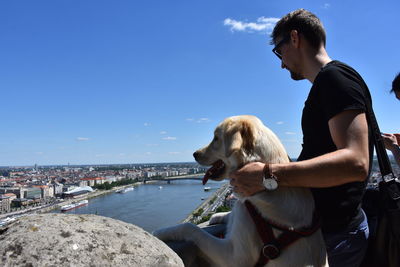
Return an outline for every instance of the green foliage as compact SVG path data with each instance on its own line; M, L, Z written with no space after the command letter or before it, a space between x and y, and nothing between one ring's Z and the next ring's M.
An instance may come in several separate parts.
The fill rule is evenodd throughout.
M0 176L9 177L9 171L0 171Z
M203 208L200 208L200 209L193 213L193 216L197 217L202 215L204 211Z
M218 207L216 210L216 212L227 212L231 210L232 209L228 207L223 205L223 206Z
M199 224L204 222L209 221L212 215L213 214L209 214L204 216L203 216L200 221L196 222Z
M213 204L215 201L217 197L218 196L214 196L209 202L209 204Z

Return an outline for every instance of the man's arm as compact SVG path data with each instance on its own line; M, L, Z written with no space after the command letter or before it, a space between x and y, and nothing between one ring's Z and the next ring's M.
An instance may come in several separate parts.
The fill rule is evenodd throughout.
M399 146L400 144L398 140L400 139L400 134L383 134L382 136L383 138L386 149L387 149L391 151L398 165L400 166L400 148Z
M278 179L279 186L311 187L330 187L357 181L364 181L368 174L369 160L368 127L365 114L358 110L348 110L340 113L329 120L329 127L332 138L338 150L315 158L303 161L283 164L271 164L271 170ZM258 162L247 164L241 169L231 175L231 185L233 185L235 191L245 196L252 195L265 189L262 184L263 170L264 164Z

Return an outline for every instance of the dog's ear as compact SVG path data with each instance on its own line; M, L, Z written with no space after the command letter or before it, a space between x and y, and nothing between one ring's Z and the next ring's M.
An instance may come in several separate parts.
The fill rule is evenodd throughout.
M230 157L232 153L241 149L243 143L241 134L239 131L235 131L232 129L226 133L225 138L225 155L226 157Z
M255 145L255 141L254 132L252 126L248 121L244 120L241 123L241 130L240 128L241 137L243 141L242 143L244 151L248 154L251 154L254 149Z
M225 154L228 158L232 153L236 151L241 150L245 151L247 154L251 154L254 149L254 141L255 143L254 132L252 126L249 122L244 120L239 123L235 123L234 125L229 125L229 126L225 134Z

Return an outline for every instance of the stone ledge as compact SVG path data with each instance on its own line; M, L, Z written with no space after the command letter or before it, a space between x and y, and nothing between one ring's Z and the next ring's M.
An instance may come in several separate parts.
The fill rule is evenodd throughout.
M180 257L161 241L137 226L113 219L95 215L39 214L20 218L0 231L0 266L123 266L184 266Z

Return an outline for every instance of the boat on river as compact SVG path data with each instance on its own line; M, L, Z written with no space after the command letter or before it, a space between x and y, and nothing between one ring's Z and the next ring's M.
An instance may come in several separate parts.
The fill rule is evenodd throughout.
M84 206L88 204L88 200L82 200L82 201L75 203L65 205L61 207L61 211L64 212L77 208Z
M204 191L210 191L211 189L211 187L204 187Z
M114 192L118 193L122 193L120 194L125 193L131 191L135 190L134 189L134 187L129 187L125 188L119 189Z

